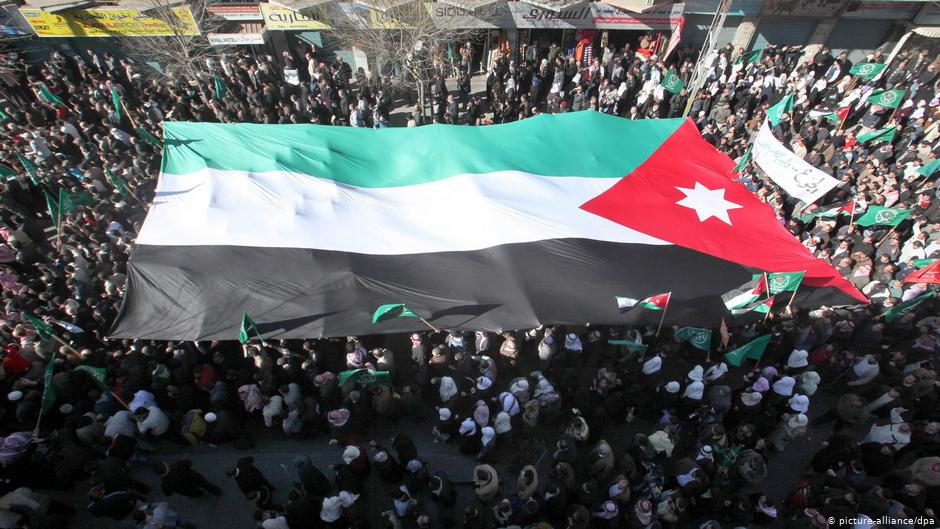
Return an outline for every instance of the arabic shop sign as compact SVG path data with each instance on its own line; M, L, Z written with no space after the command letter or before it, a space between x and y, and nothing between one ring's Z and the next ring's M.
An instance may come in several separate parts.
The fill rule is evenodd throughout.
M178 32L164 21L133 10L123 9L95 9L73 10L60 13L49 13L40 9L20 9L20 12L39 37L102 37L147 36L199 35L200 31L189 9L184 7L177 7L170 10L179 20Z

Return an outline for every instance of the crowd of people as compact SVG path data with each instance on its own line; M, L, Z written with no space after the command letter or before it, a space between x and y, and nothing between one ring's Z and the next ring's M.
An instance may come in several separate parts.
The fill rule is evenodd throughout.
M192 527L173 507L173 494L197 497L221 492L173 450L200 443L246 450L227 473L257 510L254 522L266 529L325 527L596 528L871 527L888 516L890 527L936 526L940 504L940 407L936 367L940 322L930 300L892 323L881 313L934 287L903 281L924 261L938 256L940 228L934 176L918 171L938 155L937 57L902 51L874 81L858 81L845 55L805 54L800 47L768 47L753 62L729 45L707 58L707 82L691 103L691 115L707 141L741 161L769 106L794 93L797 107L773 129L778 138L809 162L839 179L841 184L815 205L797 204L745 158L738 180L774 208L782 224L869 296L871 305L801 311L731 328L724 351L768 332L774 336L759 365L728 366L716 343L708 356L665 329L604 327L567 329L550 326L507 333L422 332L410 336L411 348L388 348L384 336L265 343L110 341L106 337L126 286L126 264L159 171L162 120L320 124L383 128L401 94L393 81L326 59L313 47L303 60L287 57L308 75L299 86L285 81L274 58L238 52L210 60L202 83L151 77L140 63L106 54L67 55L56 49L46 61L24 63L20 81L4 88L0 162L8 169L0 188L0 283L3 298L0 451L0 527L69 527L77 506L49 499L46 489L86 490L88 513L143 528ZM461 66L454 92L441 75L429 84L430 117L416 108L407 126L435 123L483 125L524 119L540 113L591 110L637 119L682 116L689 102L684 90L674 95L660 85L669 67L688 83L696 59L686 46L666 61L642 50L604 48L580 61L552 44L530 62L498 57L487 72L484 96L470 94L469 63ZM291 491L277 490L249 456L261 429L338 445L331 466L300 454L289 464L297 482ZM446 468L432 468L408 435L369 442L373 424L428 417L426 430L414 434L474 460L473 476L448 476ZM807 469L785 499L761 493L774 459ZM862 228L853 222L870 204L911 209L911 215L897 227ZM871 89L905 87L905 103L895 111L864 103ZM872 144L857 141L858 132L898 126L894 140ZM516 454L531 439L545 445L544 457L520 461ZM831 437L794 455L812 425ZM92 199L72 208L49 204L62 191ZM851 202L856 215L827 217L806 214ZM818 116L840 108L852 109L839 124ZM151 490L139 477L147 471L160 477L160 491ZM364 484L377 481L390 493L370 497ZM381 376L340 375L361 368L389 374ZM27 320L26 314L42 319L56 338ZM646 352L610 340L647 345ZM867 62L887 60L876 51Z

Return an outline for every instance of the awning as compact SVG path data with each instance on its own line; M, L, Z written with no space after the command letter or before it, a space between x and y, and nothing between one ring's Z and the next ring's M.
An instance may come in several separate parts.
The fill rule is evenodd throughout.
M353 3L362 5L383 12L398 7L415 2L416 0L357 0Z
M526 0L524 2L540 8L551 11L558 12L571 7L585 3L585 0Z
M930 38L940 38L940 27L936 26L921 26L913 29L912 31L918 35Z
M666 1L654 2L646 0L603 0L603 3L619 8L623 10L635 13L642 13L650 10L664 7L676 3L672 1Z
M330 2L333 0L270 0L271 3L296 11L302 11L306 9L310 9Z
M471 11L490 5L501 0L438 0L439 2L466 10Z
M97 3L93 0L29 0L28 4L23 6L41 9L51 13L59 12L71 9L86 8L94 7Z

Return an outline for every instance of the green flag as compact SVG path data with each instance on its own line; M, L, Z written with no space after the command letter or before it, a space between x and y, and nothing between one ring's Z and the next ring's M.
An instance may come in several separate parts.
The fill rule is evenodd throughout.
M39 335L44 340L50 340L55 334L54 328L39 318L26 312L22 312L22 317L35 328Z
M755 63L759 62L764 50L763 48L755 50L745 52L734 60L733 64L739 64L746 61L748 64Z
M0 163L0 178L9 178L14 177L18 174L13 169L9 167L4 164Z
M928 177L932 176L935 171L940 168L940 158L938 158L925 165L918 169L918 173L924 177Z
M363 368L361 369L343 371L339 373L339 385L342 386L348 381L352 381L364 386L375 384L386 386L391 388L392 384L388 371L377 371L370 369Z
M772 273L768 274L768 286L771 297L772 296L785 291L796 291L799 287L805 275L805 271L799 272L790 272Z
M1 109L0 110L0 122L6 121L7 120L11 120L11 117L5 112Z
M223 99L226 93L227 89L225 82L220 76L216 75L213 77L214 85L214 90L216 98L220 100Z
M684 81L676 74L671 67L662 81L662 85L665 90L673 94L679 94L685 87Z
M448 61L452 63L456 61L456 57L451 43L448 43L447 48L447 53Z
M785 114L789 114L793 112L794 102L794 94L787 94L781 101L767 109L767 116L772 126L776 126L781 120L781 116Z
M37 167L34 163L18 152L17 151L16 155L18 159L23 166L27 173L30 179L35 186L40 186L40 181L38 177L37 171Z
M157 138L148 132L143 128L143 127L139 126L135 129L137 134L141 139L155 147L161 149L163 148L163 143Z
M938 259L933 259L930 258L926 259L918 259L913 261L914 266L919 269L927 266L932 263L936 261Z
M120 195L121 196L126 198L128 194L127 187L127 183L120 177L112 173L110 169L106 168L105 171L106 177Z
M611 345L623 346L633 351L637 351L641 353L645 353L648 349L647 345L637 343L633 341L627 340L608 340L608 344Z
M46 201L48 213L52 219L54 224L58 227L59 221L59 207L58 203L55 198L47 191L44 188L42 191L44 195Z
M854 65L850 70L849 73L857 76L866 81L869 81L879 75L884 70L887 65L878 63L862 63Z
M45 369L43 380L44 388L41 403L41 413L47 413L53 408L57 398L58 389L53 380L54 371L55 365L56 351L53 351L51 358Z
M84 206L94 205L95 201L94 198L86 192L81 192L71 193L60 187L58 203L60 214L67 214Z
M885 108L889 108L893 109L899 107L903 101L906 90L902 89L895 89L891 90L877 90L873 91L866 101L872 104Z
M66 106L66 104L57 96L50 91L44 84L39 84L39 93L42 99L51 104L61 106Z
M728 363L736 367L740 367L741 361L745 358L756 360L761 359L772 337L771 333L757 338L743 346L728 352L724 355Z
M712 335L712 330L710 329L691 327L681 327L676 332L676 337L681 340L690 342L689 343L694 347L707 352L710 350Z
M886 310L882 315L887 323L892 323L909 313L921 303L933 297L936 293L932 292L927 292L916 298L893 306Z
M122 106L120 94L118 92L113 86L111 89L111 96L113 107L114 105L116 115L118 122L122 121Z
M857 219L857 223L864 227L869 227L875 225L886 225L895 227L901 223L912 211L896 208L887 208L880 206L870 206L864 215Z
M240 327L239 336L239 340L243 345L248 343L252 339L252 335L263 341L263 337L257 327L256 323L248 316L247 312L243 312L243 316Z
M752 144L745 153L740 159L737 163L732 173L740 173L746 165L751 155L752 150L753 146Z
M379 322L400 317L418 317L415 311L404 304L386 304L380 306L374 311L372 319L372 324L375 324Z
M73 371L78 371L86 373L95 383L99 388L105 391L111 391L106 382L107 374L107 369L105 368L95 367L87 365L81 365L74 368Z
M897 131L895 126L885 128L873 131L867 133L857 137L858 143L863 143L871 141L878 142L892 142L895 136Z

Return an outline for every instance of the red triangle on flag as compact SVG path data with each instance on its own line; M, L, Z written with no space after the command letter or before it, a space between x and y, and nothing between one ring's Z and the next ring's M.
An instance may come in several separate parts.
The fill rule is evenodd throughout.
M768 287L767 274L765 273L761 275L761 276L757 284L752 291L752 294L756 296L762 296L768 291Z
M841 120L845 120L849 113L851 109L851 107L845 107L847 108L838 109L835 113L840 119Z
M668 304L671 296L671 292L667 292L659 295L652 296L643 300L643 303L654 306L663 310Z
M854 200L844 205L837 210L837 213L845 212L851 214L854 212L855 206L855 202Z

